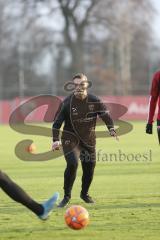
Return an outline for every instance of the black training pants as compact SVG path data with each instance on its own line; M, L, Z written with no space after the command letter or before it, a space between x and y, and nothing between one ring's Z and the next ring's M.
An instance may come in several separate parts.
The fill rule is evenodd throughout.
M42 214L44 210L41 204L38 203L33 200L23 189L9 178L9 176L0 170L0 188L11 198L15 201L20 203L27 207L29 209L33 212L38 215L40 215Z
M65 158L67 165L64 174L64 195L67 196L71 197L71 192L76 176L78 165L78 161L80 157L82 168L83 173L82 178L82 188L81 190L82 194L87 194L93 178L95 165L96 165L96 157L95 146L93 147L89 147L82 144L80 144L72 149L71 149L62 142L63 150Z

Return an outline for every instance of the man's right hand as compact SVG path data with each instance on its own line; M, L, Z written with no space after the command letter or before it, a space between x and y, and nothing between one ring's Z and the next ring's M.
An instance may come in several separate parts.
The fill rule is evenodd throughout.
M146 133L148 134L152 134L153 125L151 123L147 123L146 128Z
M59 150L61 146L61 141L55 141L54 143L53 141L52 148L53 152L55 150Z

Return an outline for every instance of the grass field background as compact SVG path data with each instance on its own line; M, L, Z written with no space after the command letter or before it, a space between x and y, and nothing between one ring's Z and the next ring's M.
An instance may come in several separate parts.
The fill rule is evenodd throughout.
M133 126L133 130L129 133L120 137L120 141L118 142L111 138L97 139L97 152L101 149L101 156L96 166L94 180L89 193L96 199L96 205L86 205L79 197L81 186L81 179L82 171L79 163L78 174L74 186L70 205L75 204L79 204L88 209L90 216L90 225L83 230L77 231L71 230L65 225L63 216L66 209L55 209L49 220L45 222L40 221L36 216L21 205L14 202L0 190L0 240L11 239L48 240L59 239L72 240L91 240L89 239L97 240L101 239L106 240L160 240L160 147L158 144L155 127L153 135L146 135L144 130L145 126L145 122L132 122ZM63 157L45 162L25 162L18 159L14 153L14 148L18 141L28 138L33 139L37 147L37 152L45 152L49 150L51 145L51 139L46 137L36 137L19 134L15 132L7 126L0 125L0 132L1 137L0 144L0 165L2 169L28 192L32 197L41 202L51 196L54 191L59 191L62 198L63 196L63 174L65 166L65 161ZM126 160L122 161L110 161L109 154L116 153L118 158L119 150L128 156L132 154L133 156L146 154L148 159L141 158L139 161L131 161ZM106 154L108 154L108 162L106 159Z

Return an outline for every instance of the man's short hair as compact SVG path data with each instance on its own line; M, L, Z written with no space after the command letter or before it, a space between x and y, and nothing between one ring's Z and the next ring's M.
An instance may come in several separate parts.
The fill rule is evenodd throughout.
M88 81L87 76L82 73L78 73L74 75L72 79L73 80L77 78L81 79L85 79L83 80Z

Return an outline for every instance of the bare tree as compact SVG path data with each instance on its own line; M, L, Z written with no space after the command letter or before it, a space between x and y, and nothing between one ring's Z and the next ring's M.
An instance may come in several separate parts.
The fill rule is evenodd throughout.
M86 27L88 26L89 22L89 18L91 13L97 2L96 0L83 1L75 0L72 1L68 0L58 0L62 14L64 18L64 27L63 31L65 39L66 44L70 51L71 59L71 66L70 68L71 72L82 71L84 71L84 39Z
M49 19L52 15L56 9L55 3L52 7L51 1L43 1L35 1L25 0L27 1L19 0L14 1L8 0L4 2L0 0L0 4L4 7L1 7L1 16L2 20L0 19L1 32L0 43L0 48L3 52L0 57L1 67L1 87L3 93L3 97L10 98L20 95L32 95L36 94L49 92L50 87L51 83L49 81L51 78L41 74L37 73L35 68L36 64L41 63L43 58L48 54L50 54L50 56L54 55L54 50L51 54L50 50L55 44L54 40L55 34L54 28L49 24ZM39 72L43 72L39 66Z
M30 95L49 92L47 93L64 94L62 87L63 83L68 80L70 76L76 72L85 71L90 79L93 80L96 93L101 94L117 94L122 95L131 94L133 89L134 78L140 79L140 74L146 70L147 63L146 59L149 54L148 42L150 41L149 34L152 10L150 0L91 0L14 0L16 1L8 0L4 1L0 0L0 87L0 95L4 97L13 97L19 95ZM147 50L142 47L140 52L135 48L140 47L141 39L142 37ZM144 70L137 76L133 71L140 67ZM47 66L49 70L46 74L42 72ZM142 78L146 78L145 74Z
M109 54L107 60L110 64L109 65L113 65L113 70L117 76L115 86L115 93L122 95L131 94L132 92L132 48L133 42L136 42L136 38L137 32L147 33L147 30L149 35L145 34L146 38L146 43L150 41L149 33L151 35L151 23L150 19L152 18L153 8L150 0L140 0L142 1L134 0L123 0L121 1L115 0L111 2L101 0L97 5L94 14L94 23L97 25L98 22L102 27L107 29L106 39L102 41L106 41L106 45L110 46ZM109 9L107 8L109 5Z
M147 32L150 28L150 19L152 15L153 9L151 4L149 0L143 0L139 1L135 0L124 0L120 2L118 0L116 5L115 3L115 12L119 14L115 14L114 22L112 25L116 37L116 41L118 45L119 57L119 74L120 80L117 81L117 86L119 90L119 93L123 95L130 94L132 93L132 75L131 70L132 70L131 66L132 62L132 47L133 41L136 41L135 36L137 32L141 29L142 31L140 32ZM146 42L150 40L149 38L150 37L146 38Z

